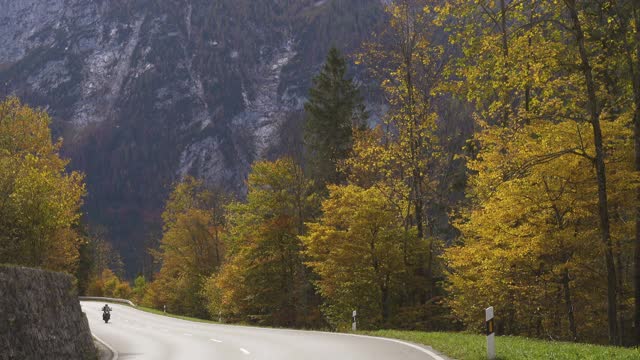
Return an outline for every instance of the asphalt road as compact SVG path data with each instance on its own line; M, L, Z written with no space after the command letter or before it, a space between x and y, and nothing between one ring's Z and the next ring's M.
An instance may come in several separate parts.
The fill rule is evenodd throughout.
M199 359L250 360L381 360L445 360L443 356L438 355L428 348L395 340L344 334L278 329L269 329L240 326L211 324L194 322L156 315L118 304L109 304L112 309L111 320L107 325L102 320L101 309L104 303L82 301L81 305L87 316L93 335L112 349L116 354L118 360L144 359L155 360L174 359L195 360Z

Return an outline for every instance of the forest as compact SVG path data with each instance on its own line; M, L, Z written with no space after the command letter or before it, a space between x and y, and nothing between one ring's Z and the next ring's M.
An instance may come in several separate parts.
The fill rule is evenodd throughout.
M387 4L385 29L363 44L357 54L349 58L333 47L312 83L304 110L304 126L299 135L302 151L255 162L247 179L247 196L237 196L188 176L175 183L163 209L163 230L159 248L150 249L159 269L152 277L139 276L131 283L122 278L122 261L97 229L90 229L82 221L83 174L66 171L67 161L57 155L61 142L51 140L49 115L8 97L0 107L0 262L46 268L75 274L81 294L127 298L142 305L194 317L269 326L339 330L350 329L352 310L357 310L362 329L483 330L485 307L495 306L497 333L547 339L631 346L640 344L640 3L633 0L452 0L446 1L400 0ZM373 119L365 104L361 85L377 90L389 109L381 119ZM355 80L348 76L355 67L365 70L367 78Z

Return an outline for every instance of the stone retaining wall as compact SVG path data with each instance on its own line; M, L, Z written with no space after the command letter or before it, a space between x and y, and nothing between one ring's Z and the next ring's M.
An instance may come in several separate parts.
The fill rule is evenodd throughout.
M85 360L97 358L86 316L82 313L71 275L34 269L0 265L0 360L80 359Z

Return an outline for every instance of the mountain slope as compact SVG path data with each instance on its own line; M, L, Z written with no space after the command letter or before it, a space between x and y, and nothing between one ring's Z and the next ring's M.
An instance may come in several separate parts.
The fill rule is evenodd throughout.
M171 183L187 173L198 176L227 190L241 194L250 163L257 158L282 152L281 126L300 110L311 78L323 60L329 46L336 44L348 52L356 47L379 25L383 15L381 2L366 0L219 0L214 2L206 0L0 0L0 46L0 97L15 93L31 105L45 107L54 118L55 132L65 138L64 154L72 159L72 167L86 172L89 191L86 208L91 222L105 225L132 273L141 270L140 256L145 253L145 239L159 231L159 214Z

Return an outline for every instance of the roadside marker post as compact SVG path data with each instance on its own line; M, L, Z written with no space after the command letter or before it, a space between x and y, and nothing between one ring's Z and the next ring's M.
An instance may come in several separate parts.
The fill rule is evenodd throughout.
M354 333L357 329L357 323L356 318L357 314L356 310L353 310L352 317L352 331L354 331Z
M494 307L490 307L485 310L486 327L487 345L487 356L489 360L493 360L496 358L495 343L495 335L494 312Z

